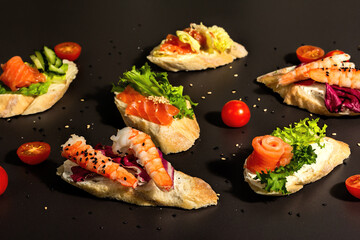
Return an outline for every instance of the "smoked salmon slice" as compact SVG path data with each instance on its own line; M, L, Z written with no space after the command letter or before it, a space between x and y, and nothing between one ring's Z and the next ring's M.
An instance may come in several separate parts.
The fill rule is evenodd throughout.
M1 66L4 72L0 75L0 80L13 91L15 91L22 87L27 87L34 83L45 82L46 80L46 76L38 71L37 69L25 64L19 56L14 56L6 63Z
M177 115L180 110L176 107L168 103L156 102L152 100L147 98L128 85L123 92L119 93L117 96L118 99L128 104L125 111L126 114L132 115L140 117L144 119L160 125L167 125L171 124L173 120L173 116Z
M252 145L254 149L253 153L249 157L246 162L246 168L250 170L250 171L254 173L264 171L264 172L271 171L275 170L276 167L288 165L293 156L292 150L292 146L285 142L280 138L269 135L264 135L266 136L255 137L252 142Z

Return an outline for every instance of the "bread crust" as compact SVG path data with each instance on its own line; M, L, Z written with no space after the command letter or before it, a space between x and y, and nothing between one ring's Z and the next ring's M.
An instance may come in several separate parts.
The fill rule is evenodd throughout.
M296 66L292 66L268 73L257 78L257 82L263 83L264 84L275 92L276 92L284 99L284 103L302 108L307 110L312 113L328 116L344 116L349 115L351 116L360 115L360 113L356 113L351 111L348 111L336 113L329 112L325 106L324 97L318 95L311 91L305 91L311 87L307 86L303 86L295 84L291 84L283 86L279 85L279 80L281 76L293 70ZM325 85L321 83L312 84L325 92Z
M175 153L188 150L194 144L196 139L200 137L200 129L196 119L195 114L192 119L185 117L181 119L174 119L171 124L166 126L157 124L136 116L126 114L125 112L127 104L116 98L117 93L115 93L114 101L124 121L127 126L135 128L146 133L150 135L155 145L161 148L161 150L164 154Z
M155 56L155 52L160 49L160 44L152 50L149 56L147 56L148 60L166 70L176 72L186 70L184 71L203 70L209 68L214 68L228 64L234 61L235 59L245 57L248 53L244 46L238 43L234 42L230 49L222 53L215 51L212 54L202 51L199 53L195 53L182 55L178 54L159 56Z
M179 171L175 171L174 180L174 189L167 192L163 191L156 187L156 186L152 180L144 185L134 188L122 186L121 184L99 175L91 179L87 179L81 182L74 182L71 177L71 166L78 166L69 160L66 160L57 170L57 175L61 176L62 179L74 186L84 190L91 194L101 198L110 198L142 206L164 206L177 207L187 209L196 209L213 205L217 205L218 198L216 193L212 190L211 186L201 179L194 177L192 177Z
M66 74L66 79L65 83L55 83L50 85L47 93L36 97L29 96L25 96L20 94L0 94L0 117L5 118L14 116L19 115L27 115L45 111L53 106L56 102L62 98L71 83L75 78L78 71L75 63L67 60L63 60L63 62L69 65L68 70Z
M295 174L287 177L286 190L291 194L296 192L302 189L304 185L318 180L330 173L335 167L343 163L344 160L349 157L350 153L350 148L346 143L332 139L334 138L325 137L324 140L333 145L332 150L329 154L328 152L329 158L324 161L317 161L316 163L312 164L313 168L308 168L304 165L297 173L302 172L300 177ZM280 196L285 195L278 192L268 192L263 189L264 185L260 184L258 180L253 179L249 174L248 170L245 168L246 164L246 158L244 165L244 179L249 185L257 194L275 196Z

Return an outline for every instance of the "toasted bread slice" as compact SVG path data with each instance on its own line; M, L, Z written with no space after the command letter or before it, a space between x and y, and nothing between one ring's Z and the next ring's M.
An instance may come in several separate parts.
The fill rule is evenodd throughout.
M36 97L29 96L25 96L20 94L0 94L0 117L5 118L14 116L19 115L27 115L45 111L53 106L56 102L62 98L71 83L75 78L78 71L76 64L74 62L63 60L64 63L68 64L68 70L66 74L66 81L63 83L55 83L50 85L47 93Z
M355 115L359 115L360 113L356 113L349 110L337 113L329 112L325 105L324 98L325 100L325 84L319 83L315 83L310 86L307 86L295 84L284 85L279 85L279 80L281 76L293 70L296 66L292 66L268 73L257 78L257 82L263 83L281 96L286 104L296 106L307 110L312 113L328 116L338 116Z
M314 146L317 157L316 162L312 164L306 164L300 169L292 175L287 177L286 188L290 195L291 194L296 192L303 188L304 185L318 180L330 173L335 167L343 163L344 160L349 157L350 153L350 148L346 143L332 139L334 138L325 137L323 143L326 147L321 148ZM246 164L245 160L244 169L244 177L245 181L249 183L250 187L257 193L263 195L282 196L280 195L285 195L279 192L269 192L264 189L265 185L261 183L259 179L254 179L257 175L252 173L247 169L245 168Z
M200 129L194 114L193 119L185 117L181 119L174 119L170 125L161 125L151 122L139 117L133 115L129 115L125 113L126 108L127 104L116 98L117 93L115 91L115 96L114 100L117 107L120 112L123 119L126 125L137 129L146 133L150 135L153 141L161 150L164 154L175 153L188 150L195 142L196 139L199 138L200 133Z
M110 198L126 202L143 206L169 206L187 209L195 209L217 204L218 196L206 182L198 178L187 175L179 171L174 170L173 188L168 191L166 190L163 191L158 188L152 179L143 185L139 185L135 188L124 186L119 182L110 179L100 175L91 178L87 178L83 181L75 182L72 178L72 167L79 165L67 159L57 170L57 175L61 176L63 180L98 197L105 198ZM62 146L64 148L71 144L79 141L86 144L86 140L82 137L74 135ZM103 154L98 154L99 156Z
M160 47L160 45L153 49L148 57L147 56L148 60L166 70L176 72L186 70L184 71L203 70L209 68L214 68L228 64L234 61L235 59L245 57L248 53L244 46L238 43L234 42L230 49L222 53L217 52L211 53L203 52L183 55L177 54L158 56L154 54Z

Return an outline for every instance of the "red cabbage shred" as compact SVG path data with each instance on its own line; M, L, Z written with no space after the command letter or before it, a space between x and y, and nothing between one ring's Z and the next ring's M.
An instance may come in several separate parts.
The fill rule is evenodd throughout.
M333 113L338 113L343 111L346 109L348 109L354 112L360 112L360 90L349 88L336 86L332 85L332 86L326 83L325 105L328 110Z

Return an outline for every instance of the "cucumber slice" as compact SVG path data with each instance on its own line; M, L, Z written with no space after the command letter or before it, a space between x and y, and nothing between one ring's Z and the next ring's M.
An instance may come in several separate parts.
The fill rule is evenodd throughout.
M35 55L31 55L30 57L34 64L37 69L44 71L44 67L41 63L41 62Z
M66 74L66 70L65 72L64 68L59 67L61 68L59 68L51 64L49 64L49 71L50 71L56 74L62 75Z
M43 70L45 70L45 66L46 67L44 59L42 53L39 51L35 51L35 55L40 62L43 67Z
M49 66L50 68L50 65L54 65L56 61L56 56L55 52L51 49L45 46L44 47L44 54L49 64Z
M60 68L63 64L62 60L58 57L56 57L56 60L54 66L59 68L59 66Z

